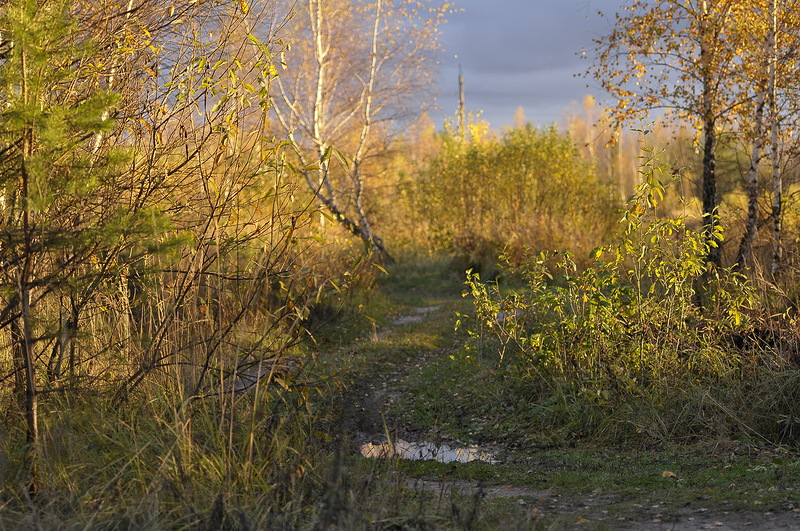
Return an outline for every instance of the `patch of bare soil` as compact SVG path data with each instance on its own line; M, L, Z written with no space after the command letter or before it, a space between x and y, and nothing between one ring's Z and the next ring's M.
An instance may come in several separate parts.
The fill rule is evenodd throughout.
M643 518L620 521L616 529L631 529L668 531L713 530L727 531L732 530L800 530L800 513L794 512L764 513L758 513L747 511L720 512L698 509L700 510L688 511L666 517L657 513Z
M750 511L715 511L704 508L683 509L673 512L660 505L640 506L641 514L633 516L615 517L615 506L626 501L613 494L604 494L587 497L565 496L552 489L540 490L508 485L486 486L474 481L456 480L437 481L417 479L409 479L405 482L408 488L427 491L444 498L457 495L486 499L515 499L518 505L529 508L531 520L543 520L549 517L559 517L559 521L567 528L634 529L648 531L683 531L706 530L732 531L745 530L800 530L800 510L779 512L758 513ZM625 512L631 512L628 505Z
M477 482L462 480L452 480L438 481L418 479L408 479L405 484L410 488L428 491L446 497L455 494L473 496L477 495L489 499L518 498L522 505L528 503L526 499L548 500L555 495L553 490L537 490L507 485L493 486L484 486Z
M436 312L441 307L437 306L429 306L423 307L414 308L414 315L409 315L399 316L391 321L391 324L395 326L400 326L420 322L424 319L426 315Z
M390 321L390 327L377 331L372 338L376 341L384 339L394 332L397 327L403 326L420 322L424 320L426 316L439 310L441 306L427 306L414 308L412 314L402 315L396 317Z
M382 443L385 437L387 427L393 435L408 436L410 427L402 426L386 425L383 413L391 403L401 397L404 391L401 381L408 372L425 364L430 353L421 355L389 369L370 374L359 381L355 387L355 400L350 405L350 435L360 443L367 442ZM395 317L387 326L373 334L370 340L375 343L381 341L402 330L404 326L420 322L441 309L439 305L413 308L412 313Z

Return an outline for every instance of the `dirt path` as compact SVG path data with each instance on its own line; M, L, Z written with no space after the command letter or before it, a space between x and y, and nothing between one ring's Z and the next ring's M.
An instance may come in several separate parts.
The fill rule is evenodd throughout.
M473 498L477 494L489 500L512 499L518 505L527 509L530 522L543 521L557 522L554 528L576 528L639 529L647 531L685 531L709 529L724 531L733 530L800 530L800 511L791 511L759 513L748 511L716 511L705 508L669 510L663 505L639 506L640 512L639 516L617 517L612 516L614 506L624 502L613 494L590 497L563 496L553 489L537 490L507 485L482 485L478 482L456 481L447 482L416 479L408 479L407 484L410 488L425 490L440 496L449 497L455 493Z
M386 411L407 391L403 383L404 378L412 371L423 366L429 358L437 354L436 350L424 350L411 355L389 352L388 358L382 363L376 363L356 380L354 388L359 400L354 406L353 416L350 420L353 424L353 436L357 441L378 443L385 441L387 429L391 434L406 437L417 435L409 432L414 427L397 425L385 417ZM390 320L388 324L361 341L356 347L363 349L365 343L374 348L379 348L384 344L403 343L402 339L394 337L408 332L408 326L420 323L426 319L443 319L444 316L435 315L442 310L439 305L413 307L410 312L395 316Z

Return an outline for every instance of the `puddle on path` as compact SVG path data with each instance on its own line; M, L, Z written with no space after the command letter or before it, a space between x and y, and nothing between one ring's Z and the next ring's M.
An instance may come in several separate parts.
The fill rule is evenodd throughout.
M368 442L361 445L360 452L362 456L369 458L399 457L403 459L418 460L433 460L443 463L450 463L454 462L463 463L475 461L481 461L489 463L496 463L497 461L491 453L483 450L476 446L460 447L451 447L447 445L438 445L428 442L419 442L413 443L400 439L393 444L388 442L382 443L377 443Z

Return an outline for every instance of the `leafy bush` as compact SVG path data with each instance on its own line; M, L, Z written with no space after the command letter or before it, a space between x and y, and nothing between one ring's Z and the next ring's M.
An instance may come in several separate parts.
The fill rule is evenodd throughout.
M542 248L558 247L585 254L613 230L614 191L598 181L592 168L580 158L572 140L554 128L538 129L529 125L522 128L506 130L500 138L492 137L474 126L469 142L448 129L441 137L441 147L437 155L428 160L419 171L417 179L407 184L416 223L426 226L433 245L455 251L458 265L482 269L485 273L492 267L500 250L505 247L512 260L523 247Z
M631 408L648 412L648 418L661 420L660 435L689 432L706 424L710 403L729 404L720 396L743 397L745 387L767 381L768 370L786 366L786 357L775 346L750 340L762 330L758 317L759 301L751 281L728 269L717 269L705 264L709 249L723 241L721 230L708 241L701 232L688 228L686 217L660 218L655 211L665 192L662 169L654 165L654 153L646 148L641 183L622 214L620 233L614 242L591 252L592 266L580 271L569 252L534 252L517 265L506 260L509 272L524 281L523 289L501 290L497 283L482 282L478 273L468 272L467 282L483 331L471 335L497 351L503 371L532 400L570 405L567 412L550 411L564 422L579 422L575 433L619 423L637 426L637 434L644 429ZM714 411L739 423L758 408L758 424L778 438L784 433L777 427L781 418L797 414L791 408L766 412L763 407L733 412L721 406ZM748 401L736 400L742 407Z

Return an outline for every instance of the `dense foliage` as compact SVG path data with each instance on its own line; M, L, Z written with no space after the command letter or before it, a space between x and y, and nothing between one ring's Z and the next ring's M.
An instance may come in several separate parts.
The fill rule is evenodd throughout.
M285 160L288 145L268 135L265 117L278 43L247 33L268 13L264 8L192 4L182 11L155 3L111 17L112 5L90 6L63 0L13 0L0 6L0 98L4 104L0 116L0 339L0 406L9 416L0 436L10 458L3 470L4 506L23 511L25 495L45 499L60 492L73 499L63 510L82 514L82 498L103 499L107 492L82 490L101 469L109 468L112 490L140 499L154 483L175 473L184 479L202 475L213 492L225 491L224 483L259 457L274 466L259 489L267 492L287 474L303 475L307 453L282 422L283 395L292 395L290 410L303 410L308 391L296 392L287 385L287 360L309 336L307 328L312 306L345 290L361 270L349 267L345 253L336 253L325 267L315 266L326 245L310 229L314 208L299 199L297 177ZM115 452L131 465L142 455L139 478L130 478L128 466L112 467L106 455ZM256 431L277 444L264 456L254 444ZM187 426L213 419L197 440ZM244 390L258 387L258 398L241 403ZM185 450L200 459L184 469ZM285 459L288 447L300 460ZM287 473L273 459L291 464ZM209 38L221 30L225 39ZM234 437L233 425L245 429ZM86 475L68 472L78 466Z
M407 185L412 221L423 226L433 247L448 248L455 252L463 266L490 268L502 248L509 246L505 253L514 255L525 247L541 249L565 249L584 256L614 228L613 212L616 202L615 192L597 179L594 168L580 158L572 140L552 127L540 129L529 124L521 128L505 130L498 138L473 126L471 138L467 140L450 131L442 134L438 153L419 168L415 180Z
M542 413L551 427L569 425L573 435L597 434L609 429L638 437L642 434L658 441L680 437L701 438L719 430L739 437L756 433L768 440L794 442L794 430L783 421L799 413L780 386L765 393L769 401L747 400L748 387L758 388L793 372L797 346L793 331L794 320L786 315L765 318L755 286L742 274L707 265L708 245L718 245L724 237L719 228L713 241L688 226L688 217L659 217L656 212L670 178L677 178L654 164L655 155L646 148L641 183L620 218L622 229L613 242L592 251L593 264L580 271L569 253L534 253L519 263L508 264L508 272L524 284L510 289L482 281L477 273L468 273L467 286L474 299L481 327L466 353L468 359L481 355L495 356L519 385L518 391L537 403L569 402L573 407L559 411L543 408ZM702 402L719 401L718 393L730 397L729 410L710 414Z

